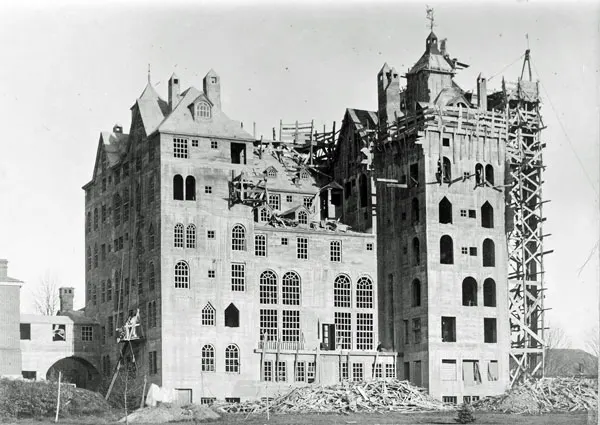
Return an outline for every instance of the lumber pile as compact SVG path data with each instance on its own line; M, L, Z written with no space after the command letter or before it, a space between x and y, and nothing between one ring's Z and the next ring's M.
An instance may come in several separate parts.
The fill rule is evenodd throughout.
M597 409L598 403L597 397L598 381L590 379L562 378L541 378L543 379L529 381L512 388L502 395L487 398L477 402L473 405L477 410L490 411L497 411L506 413L529 414L538 414L554 412L566 412L590 410Z
M296 388L286 394L269 401L268 407L271 413L339 413L362 412L383 412L387 411L402 412L414 412L438 410L452 410L454 406L447 405L428 396L425 389L411 385L408 381L392 380L345 382L329 386L312 385ZM218 410L227 413L263 413L267 411L267 400L256 400L234 404L218 402L213 406Z

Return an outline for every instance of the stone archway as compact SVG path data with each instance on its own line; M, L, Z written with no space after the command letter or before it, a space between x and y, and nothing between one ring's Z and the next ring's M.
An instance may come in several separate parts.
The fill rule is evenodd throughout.
M66 382L74 384L79 388L83 388L89 390L96 391L100 385L102 377L94 365L84 358L72 356L57 360L48 370L46 374L46 380L55 380L58 378L59 370L62 374L62 382Z

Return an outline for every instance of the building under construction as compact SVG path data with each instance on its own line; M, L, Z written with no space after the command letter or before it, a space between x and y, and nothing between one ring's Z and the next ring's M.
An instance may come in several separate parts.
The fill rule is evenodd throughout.
M401 75L386 63L377 75L378 110L347 109L339 129L316 134L312 124L280 124L279 138L273 130L273 141L258 140L222 111L219 76L212 70L204 78L202 91L192 87L181 91L179 77L170 77L166 102L149 83L131 108L132 118L128 135L120 125L100 135L92 180L85 185L86 315L98 322L98 364L108 378L125 363L133 365L134 375L176 391L183 402L210 402L215 399L236 400L269 396L292 385L400 377L427 388L435 396L451 403L502 393L512 381L543 369L543 255L541 225L541 124L536 83L521 78L514 87L505 83L499 92L488 94L485 77L478 76L476 94L462 90L452 78L465 64L450 57L445 40L439 41L433 31L425 41L425 53L406 74L406 88L400 86Z

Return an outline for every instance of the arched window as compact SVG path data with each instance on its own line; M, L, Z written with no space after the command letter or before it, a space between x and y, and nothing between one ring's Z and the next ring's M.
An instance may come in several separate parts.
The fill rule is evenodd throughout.
M420 242L418 238L414 236L412 243L413 264L414 265L420 265L420 261L421 257L420 252Z
M488 164L485 168L485 178L487 182L491 185L494 185L494 170L492 165Z
M452 222L452 205L450 201L445 197L440 201L439 206L439 222L443 224L451 224Z
M413 307L417 307L421 305L421 283L419 279L414 279L412 283L412 305Z
M267 208L261 208L259 214L259 220L262 222L267 222L269 219L269 210L268 212Z
M148 268L148 275L149 291L151 291L155 289L156 279L155 270L153 262L150 262Z
M490 239L488 238L483 241L482 257L483 259L483 267L495 267L495 243Z
M121 199L118 193L113 196L113 221L115 226L116 226L120 225L121 221Z
M232 232L232 250L239 250L243 251L246 250L245 228L241 225L238 224L233 227Z
M211 113L210 106L205 102L198 102L196 105L196 116L200 118L209 118L211 117Z
M440 239L440 264L453 264L453 242L452 238L448 235L443 235Z
M189 288L189 268L188 264L184 261L179 261L175 267L175 288L182 288L186 289Z
M359 178L359 185L360 203L360 207L364 207L368 205L368 196L367 179L365 175L361 174Z
M493 208L490 203L486 201L482 206L481 209L481 223L482 227L487 228L492 228L494 227L494 223Z
M155 245L155 237L154 228L152 224L150 224L148 234L148 248L149 250L153 250Z
M183 246L184 236L183 238L184 232L184 228L183 224L179 223L177 223L174 228L174 247L177 248L182 248Z
M230 303L228 307L225 310L225 326L228 327L239 327L239 311L236 306L232 303Z
M190 224L187 226L186 233L186 247L189 248L196 248L196 227L194 224Z
M345 275L339 275L335 278L334 285L334 307L351 307L351 282L349 277Z
M475 180L477 185L483 183L483 177L484 179L483 172L483 165L479 163L477 163L475 167Z
M195 178L192 176L187 176L185 182L185 200L192 200L192 201L196 199L196 185Z
M92 256L91 249L88 245L87 251L86 262L86 267L88 271L90 271L92 267Z
M373 308L373 287L371 279L367 277L362 277L357 281L356 290L356 308Z
M300 305L300 278L297 273L292 271L284 274L282 280L282 301L284 305Z
M417 198L413 198L411 202L411 216L413 224L419 223L419 218L420 220L419 213L419 201Z
M225 353L225 371L232 373L239 373L240 368L239 365L239 350L237 346L232 344L226 348Z
M462 306L477 306L477 283L475 279L471 277L468 277L463 280L462 285Z
M483 290L484 306L492 307L496 307L496 288L495 281L490 278L484 279Z
M308 222L308 217L306 212L304 211L300 211L298 214L298 220L299 224L307 224Z
M215 324L215 310L211 303L209 301L203 308L201 314L201 321L202 325L207 326L214 326Z
M182 176L178 174L173 177L173 199L176 200L184 200L184 190L183 177Z
M446 183L451 183L452 179L451 166L451 162L449 158L445 157L443 157L443 182Z
M215 372L215 351L213 346L209 344L202 346L202 355L201 362L202 372Z
M277 304L277 275L272 271L268 270L261 273L259 280L259 296L261 304Z

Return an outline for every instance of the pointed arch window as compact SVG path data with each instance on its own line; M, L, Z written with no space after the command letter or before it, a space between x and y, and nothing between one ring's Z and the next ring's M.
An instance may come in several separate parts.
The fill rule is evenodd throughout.
M259 283L259 296L261 304L277 304L277 276L273 271L267 270L260 274Z
M482 164L478 163L477 163L475 167L475 180L477 185L479 185L483 183L484 173L484 169Z
M475 279L471 277L468 277L463 280L462 285L462 306L477 306L477 283Z
M186 233L186 248L196 248L196 227L194 224L190 224L187 226Z
M239 356L239 349L236 345L232 344L226 348L225 353L225 371L231 373L240 373Z
M194 177L192 176L187 176L185 182L185 200L190 200L194 201L196 198L196 182Z
M184 244L184 228L183 224L179 223L177 223L174 228L174 247L177 248L183 248Z
M334 281L334 307L351 307L351 283L350 278L346 275L338 275Z
M356 290L356 308L373 308L373 285L371 279L367 277L362 277L357 281Z
M176 200L184 200L184 184L183 177L178 174L173 177L173 199Z
M450 201L445 197L439 202L439 222L442 224L452 224L452 205Z
M209 344L202 346L202 357L201 362L202 372L215 372L215 351L213 346Z
M494 228L494 213L493 208L490 203L487 201L482 205L481 210L481 224L483 228Z
M245 234L246 236L245 228L241 225L238 224L233 227L232 232L232 250L245 251L246 249L246 239Z
M215 309L209 301L203 308L201 313L202 321L201 320L202 325L207 326L215 326L215 319L216 313Z
M484 306L492 307L496 307L496 288L495 281L491 278L484 279L483 290Z
M452 179L451 162L449 158L447 157L443 157L442 169L443 175L443 182L446 183L451 183Z
M494 170L492 165L488 164L485 168L485 178L486 182L493 186L494 184Z
M483 267L495 267L495 245L492 239L486 238L483 242L482 253L483 263Z
M453 257L453 242L452 238L448 235L443 235L440 239L440 264L454 264Z
M236 306L232 303L231 302L227 308L226 307L225 314L225 326L228 327L239 327L239 311Z
M175 288L188 289L189 287L189 268L188 264L184 261L179 261L175 267L175 276L174 274L175 282Z
M299 275L295 272L291 271L284 274L282 280L282 303L285 305L300 305L300 298L301 288L300 279Z

